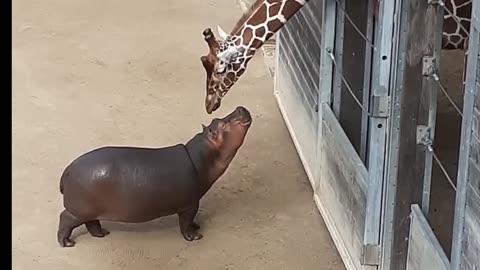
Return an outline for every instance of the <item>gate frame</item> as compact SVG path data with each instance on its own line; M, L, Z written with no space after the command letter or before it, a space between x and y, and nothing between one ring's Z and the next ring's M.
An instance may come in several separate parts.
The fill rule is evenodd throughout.
M417 140L415 132L427 127L433 132L435 128L437 91L438 86L432 77L425 73L426 66L424 61L426 57L434 57L438 66L441 49L441 32L436 31L443 23L443 9L439 6L432 6L425 0L397 0L396 5L397 21L393 35L394 45L394 60L391 85L392 89L392 105L390 109L390 119L388 137L388 153L383 206L382 256L381 269L406 269L409 244L404 239L408 238L410 229L411 205L421 204L425 191L429 199L432 161L432 155L426 151L426 147L421 141ZM426 143L433 142L432 133L427 133ZM414 130L413 137L411 130Z
M457 189L455 203L454 223L452 233L451 266L451 270L461 270L461 256L463 247L462 242L464 239L464 230L466 203L466 188L468 181L470 146L472 134L473 118L475 100L477 77L477 68L479 67L480 45L480 5L479 1L472 1L472 12L467 61L465 75L465 87L462 124L460 143L460 148L457 177Z
M368 183L365 223L361 264L363 269L377 269L381 262L381 250L380 246L381 236L383 230L382 193L386 179L386 171L388 122L390 103L391 75L395 70L391 67L395 54L391 40L395 30L394 25L396 0L381 1L379 17L377 24L371 31L376 33L375 45L378 50L373 52L373 61L368 60L369 55L367 51L364 65L371 64L365 71L364 85L371 86L371 91L367 92L368 98L364 94L363 101L368 100L367 106L372 105L368 112L373 116L366 119L362 117L361 132L362 138L366 138L366 128L368 128L368 143L361 142L360 157L367 156L368 160L364 159L369 166L368 173L369 179ZM319 114L318 118L320 122L324 119L323 113L321 108L326 105L331 108L332 112L338 117L340 100L339 93L341 82L329 56L331 52L335 50L337 55L343 53L333 46L340 43L335 41L342 38L344 30L343 26L345 22L342 16L337 14L338 8L335 0L324 0L322 31L323 42L322 42L319 93ZM317 141L317 157L321 158L322 123L318 124ZM345 255L342 247L336 246L345 261ZM367 21L367 34L372 25L372 21ZM333 239L340 237L330 228ZM319 176L322 167L318 166L315 175ZM319 199L316 198L317 205L320 205ZM370 73L374 79L370 82ZM323 179L317 179L317 185ZM350 262L345 262L348 267ZM372 48L367 48L368 52ZM340 0L341 4L345 2Z

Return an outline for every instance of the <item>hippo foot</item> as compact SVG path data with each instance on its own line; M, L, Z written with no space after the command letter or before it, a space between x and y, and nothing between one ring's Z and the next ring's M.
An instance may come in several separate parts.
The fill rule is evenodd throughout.
M74 241L70 239L73 229L74 229L82 224L84 222L80 219L79 219L72 214L68 211L64 209L60 215L59 226L57 234L57 239L59 243L62 247L72 247L76 244L75 243Z
M196 230L193 230L191 229L185 232L182 232L182 234L185 240L190 241L199 240L203 238L203 235L201 234Z
M181 233L185 239L185 240L190 241L198 240L202 238L203 236L197 230L201 227L196 223L194 222L194 218L198 210L198 203L194 204L196 205L192 205L192 207L183 211L179 213L178 212L179 217L179 221L180 229Z
M64 247L74 247L75 245L75 241L72 240L68 238L64 238L66 239L62 239L59 241L61 246Z
M194 230L199 230L200 229L200 225L196 224L198 223L192 222L190 225L190 227Z
M110 234L111 233L107 230L102 228L101 231L97 231L93 233L90 234L94 237L102 238Z
M105 229L102 228L100 223L98 220L94 220L85 223L87 229L90 234L94 237L102 238L109 234L110 232Z

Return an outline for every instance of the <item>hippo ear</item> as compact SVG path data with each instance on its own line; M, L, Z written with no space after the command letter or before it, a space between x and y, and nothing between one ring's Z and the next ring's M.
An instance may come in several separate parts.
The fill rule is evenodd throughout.
M203 124L201 124L202 130L202 132L205 132L203 133L208 132L208 128Z
M217 138L217 133L216 131L212 131L209 127L202 124L201 124L203 131L202 129L202 133L206 135L210 140L215 141Z

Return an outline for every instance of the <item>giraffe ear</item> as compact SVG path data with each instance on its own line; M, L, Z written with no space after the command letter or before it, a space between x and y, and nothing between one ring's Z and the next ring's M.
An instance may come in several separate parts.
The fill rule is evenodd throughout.
M218 25L217 26L217 31L219 35L223 40L227 39L228 36L224 30Z

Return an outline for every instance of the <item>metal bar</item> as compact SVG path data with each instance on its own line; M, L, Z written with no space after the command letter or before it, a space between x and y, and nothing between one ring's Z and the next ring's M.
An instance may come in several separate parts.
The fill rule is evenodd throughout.
M339 11L336 7L335 14L336 12L335 37L335 43L333 52L338 65L334 69L333 90L332 105L332 109L337 119L340 119L341 110L342 82L342 78L343 54L344 31L345 17L344 12ZM340 0L341 4L345 5L345 0Z
M438 97L438 86L435 80L431 79L436 77L428 76L424 76L423 81L424 89L427 89L429 94L429 104L428 119L426 124L429 129L431 143L434 143L436 124ZM444 20L444 11L440 6L430 7L436 9L436 15L434 29L433 51L431 56L435 59L434 74L438 71L441 63L442 35ZM423 187L422 200L421 204L423 213L428 216L430 204L432 175L433 157L434 152L426 151L425 153L424 172Z
M408 2L400 0L398 0L395 7L396 13L394 17L395 27L392 40L393 46L392 63L391 86L392 90L391 95L390 121L387 133L387 156L385 164L385 183L382 190L383 197L382 204L381 241L381 260L379 269L386 270L391 269L391 258L393 254L393 239L395 206L397 189L399 153L401 102L401 97L403 89L403 79L405 67L405 62L402 56L406 50L407 38L401 38L401 29L408 23L408 17L404 14L408 9Z
M346 79L343 75L343 72L340 76L344 86L345 86L348 91L354 100L361 109L362 111L368 115L370 115L367 109L368 108L365 108L358 98L357 98L350 85ZM330 51L329 55L330 59L331 59L334 66L335 67L339 66L335 59L335 56Z
M282 31L277 31L276 34L275 48L274 63L274 69L277 70L279 69L280 53L280 45L281 41L280 36ZM274 86L273 88L275 93L276 90L277 92L278 82L278 76L276 71L274 74L273 82Z
M364 244L371 244L378 245L380 241L380 227L382 194L384 175L386 141L387 117L371 117L371 123L369 129L369 144L368 151L369 177L367 199L366 219L364 235ZM372 83L373 91L372 100L376 97L384 97L389 95L392 52L392 38L394 30L394 22L395 0L380 1L378 24L375 37L375 45L377 49L374 54L374 66L372 72L373 81Z
M372 72L372 48L369 46L365 46L365 54L364 77L363 94L362 103L364 107L368 109L370 104L371 70ZM361 124L360 153L359 154L366 167L368 168L367 150L368 144L368 136L369 114L362 111ZM372 8L368 8L367 18L366 33L366 37L368 40L372 40L373 36L374 25L373 10ZM373 0L368 0L368 6L371 7L373 6Z
M340 8L343 13L345 17L356 31L365 41L367 44L369 46L375 50L376 50L376 48L373 43L372 43L370 38L366 37L353 21L350 17L348 13L347 13L343 4L339 2L341 0L336 0L337 3L339 8ZM367 9L370 10L367 12L371 13L372 9L371 8Z
M467 65L465 80L465 88L463 112L462 125L460 144L460 149L457 176L457 187L453 228L452 237L451 260L451 270L461 270L461 259L464 221L465 217L466 197L466 187L468 179L470 146L471 139L474 104L476 77L476 70L479 64L478 56L480 52L480 29L476 29L475 26L480 24L480 18L472 15L472 20L476 20L472 24L468 46L469 50L467 61ZM472 14L480 14L480 1L473 1Z
M332 100L333 78L333 72L334 68L329 56L330 52L332 52L335 45L336 4L335 0L323 0L322 7L322 38L321 47L320 70L319 80L318 117L317 140L317 160L319 164L316 165L317 170L315 173L317 187L314 187L314 192L317 192L320 181L321 160L322 156L321 154L322 126L323 117L322 108L323 104L330 106Z
M457 190L457 189L451 178L448 173L445 167L441 161L435 153L435 152L432 146L428 146L427 148L429 152L431 152L433 157L440 168L442 172L451 186L456 192Z
M443 93L444 94L460 116L463 117L462 111L460 109L455 102L448 93L445 88L440 81L440 79L439 77L435 72L432 76L434 79L438 84Z

